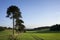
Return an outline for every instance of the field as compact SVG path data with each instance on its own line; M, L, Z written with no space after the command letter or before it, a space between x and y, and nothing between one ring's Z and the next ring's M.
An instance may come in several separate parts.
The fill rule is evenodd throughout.
M60 33L32 33L26 32L28 33L21 33L17 36L17 40L60 40ZM0 32L0 40L9 40L9 38L8 38L11 33L12 35L12 31L6 31L8 30Z

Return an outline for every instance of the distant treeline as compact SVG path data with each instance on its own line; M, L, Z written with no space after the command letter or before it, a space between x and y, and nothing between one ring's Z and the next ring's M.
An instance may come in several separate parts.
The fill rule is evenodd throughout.
M10 27L6 27L0 26L0 31L3 31L7 29L13 29Z
M60 24L54 24L56 25L48 26L40 27L32 29L27 29L27 31L31 31L40 30L44 30L55 31L60 31Z
M24 29L27 31L34 31L39 30L42 31L40 30L44 31L42 30L46 31L44 30L53 31L60 31L60 24L54 24L56 25L48 26L40 27L32 29ZM13 29L10 27L6 28L8 27L4 27L0 26L0 31L2 31L8 29Z

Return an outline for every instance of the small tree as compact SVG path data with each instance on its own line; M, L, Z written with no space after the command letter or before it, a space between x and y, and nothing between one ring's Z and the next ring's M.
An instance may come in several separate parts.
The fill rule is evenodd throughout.
M21 23L25 23L20 19L16 19L16 29L17 27L16 31L19 32L24 32L25 30L24 31L25 26Z

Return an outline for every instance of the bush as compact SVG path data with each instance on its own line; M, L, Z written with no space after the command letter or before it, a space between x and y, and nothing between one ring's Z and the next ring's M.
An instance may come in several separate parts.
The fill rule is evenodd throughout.
M18 36L13 35L9 35L9 38L7 39L12 40L18 40L17 37Z
M0 31L3 31L7 28L5 27L0 26Z

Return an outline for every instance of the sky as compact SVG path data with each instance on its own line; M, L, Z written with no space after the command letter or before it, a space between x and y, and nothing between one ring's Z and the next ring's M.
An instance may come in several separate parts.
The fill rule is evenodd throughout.
M26 28L32 28L44 26L50 26L56 24L60 24L60 0L0 0L0 26L3 26L12 27L12 19L8 18L6 18L6 14L7 16L6 12L8 7L12 5L15 5L19 7L21 12L22 12L22 18L23 16L22 20L24 21L24 26L25 24Z

